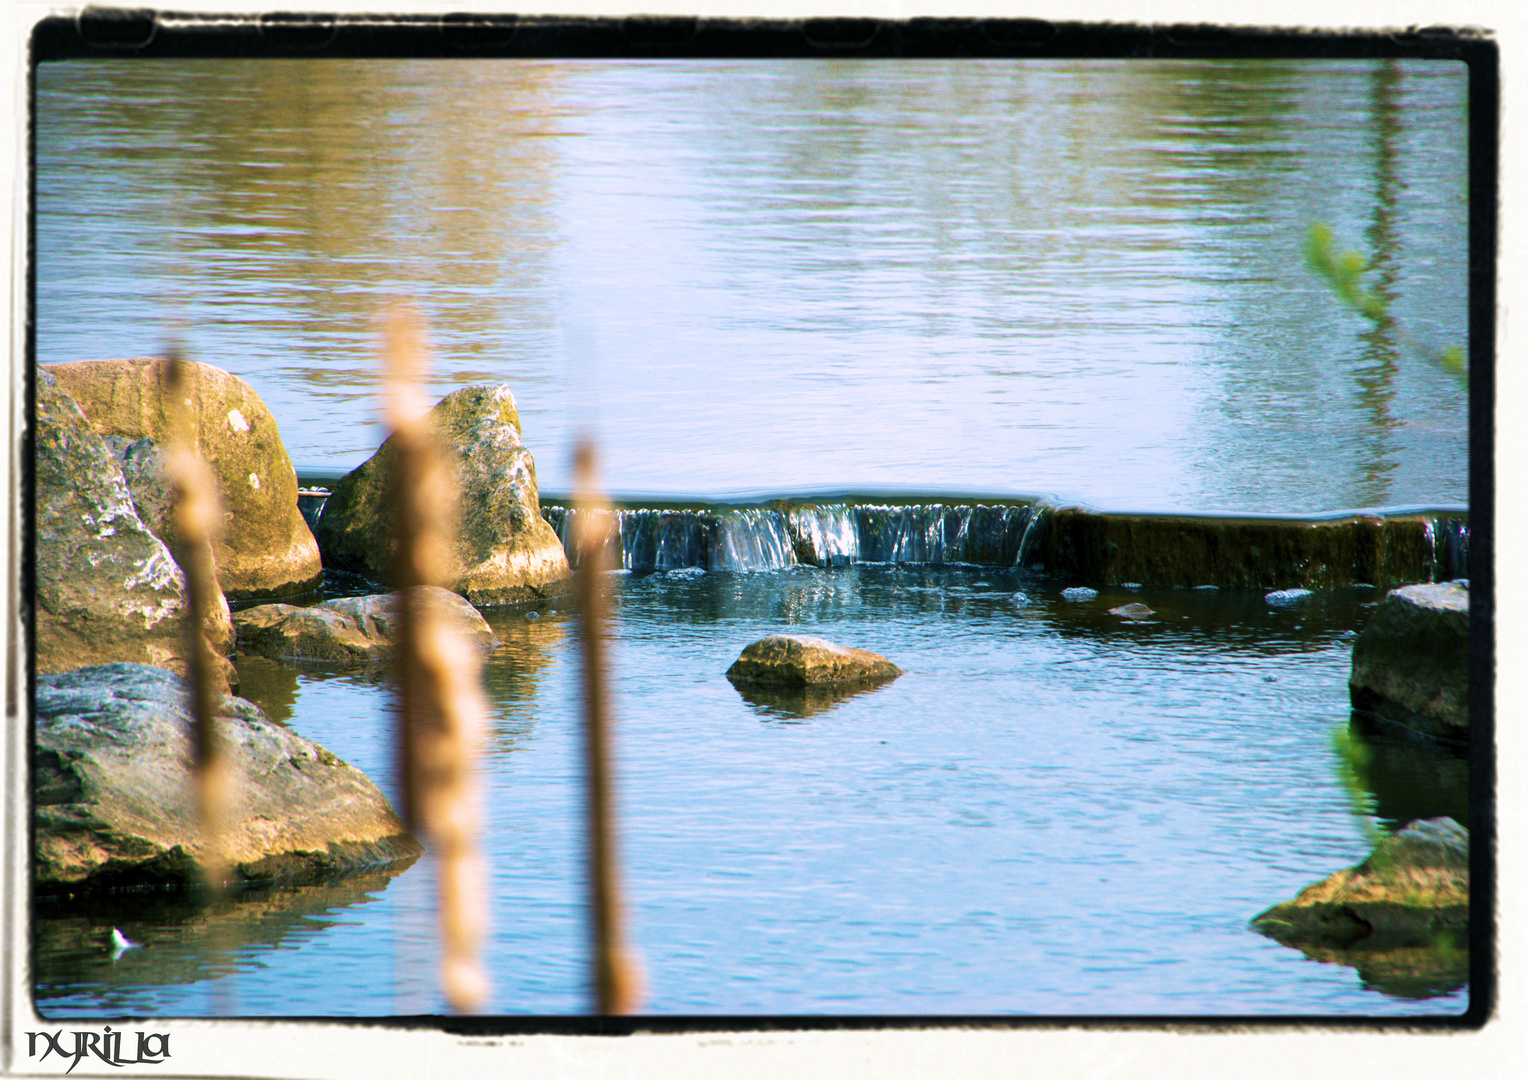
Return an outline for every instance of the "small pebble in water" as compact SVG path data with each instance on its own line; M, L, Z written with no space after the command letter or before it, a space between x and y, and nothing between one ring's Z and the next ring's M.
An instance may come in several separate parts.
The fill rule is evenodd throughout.
M1140 590L1143 586L1139 583L1125 583L1120 587L1127 590Z
M533 611L527 612L525 618L528 620L534 620L539 619L540 616L538 612Z
M1016 592L1011 598L1011 602L1014 606L1019 607L1027 606L1030 602L1029 596L1022 592Z
M1146 605L1141 603L1132 603L1111 609L1109 613L1131 620L1140 620L1148 618L1156 613Z
M1078 586L1065 589L1061 592L1061 597L1066 600L1077 602L1095 599L1098 595L1097 591L1090 588Z
M1197 591L1218 591L1218 586L1212 584L1208 584L1195 587Z

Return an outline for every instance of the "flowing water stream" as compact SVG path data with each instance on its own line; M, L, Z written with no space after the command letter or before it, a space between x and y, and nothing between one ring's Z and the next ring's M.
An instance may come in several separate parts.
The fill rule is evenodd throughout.
M1380 594L1356 587L1277 597L1230 589L1102 588L1091 598L1023 563L1034 495L1052 493L1108 509L1309 513L1398 505L1465 506L1468 494L1466 387L1436 359L1467 340L1466 73L1458 64L1410 62L733 62L116 61L45 64L37 71L36 358L41 363L156 353L169 338L249 381L271 408L300 473L343 474L377 447L374 314L387 297L413 294L432 319L438 396L466 383L509 382L546 492L567 491L572 437L597 430L606 486L634 507L620 522L624 572L612 575L621 854L651 1013L1415 1015L1463 1012L1467 985L1319 962L1251 932L1249 918L1369 852L1374 829L1466 807L1463 763L1349 731L1350 642ZM44 1015L404 1015L445 1010L435 985L433 864L428 857L402 872L265 895L225 910L70 911L38 919L35 998ZM492 892L490 1012L545 1015L586 1010L577 672L570 611L487 611L504 644L487 663L493 730L481 767ZM240 659L241 692L396 792L385 684L377 677ZM786 629L888 654L906 674L870 692L793 698L737 690L722 674L746 643ZM1317 221L1370 260L1382 320L1346 308L1304 265L1300 247ZM826 492L900 492L880 507L836 505ZM113 924L146 946L114 958L104 943ZM1434 547L1456 561L1462 534L1441 523ZM770 509L764 499L817 492L817 503ZM1108 612L1133 601L1156 613L1138 622Z

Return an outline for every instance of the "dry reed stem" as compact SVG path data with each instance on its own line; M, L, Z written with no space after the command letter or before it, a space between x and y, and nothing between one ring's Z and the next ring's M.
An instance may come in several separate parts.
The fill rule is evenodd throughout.
M399 742L404 792L404 814L411 827L423 831L437 854L438 905L442 938L441 986L452 1008L462 1013L479 1010L487 998L488 984L478 952L486 923L484 871L476 843L478 804L472 768L488 710L481 686L479 654L449 630L422 585L447 586L456 522L456 481L429 428L428 406L418 387L428 368L428 350L421 318L413 308L399 305L384 315L384 415L395 451L394 493L395 523L394 584L400 594L400 628L395 670L399 697Z
M215 656L205 633L219 590L212 563L212 543L222 527L222 508L216 479L200 455L193 406L198 397L194 368L182 358L177 348L169 351L165 385L170 425L166 464L174 500L175 554L186 580L185 638L191 713L193 717L192 742L195 795L203 842L203 870L215 895L228 888L228 870L223 841L232 795L232 780L216 717L217 696L212 685Z
M609 559L608 542L614 516L598 491L592 445L582 441L575 450L575 543L577 554L574 588L579 612L579 636L583 653L590 900L596 1011L606 1016L635 1012L641 996L641 969L636 958L625 942L615 846L609 744L610 715L604 630L606 616L602 582Z

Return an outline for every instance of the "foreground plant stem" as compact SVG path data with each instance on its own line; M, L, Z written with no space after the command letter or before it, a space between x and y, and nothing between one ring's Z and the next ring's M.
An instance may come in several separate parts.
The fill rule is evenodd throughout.
M609 569L609 540L613 515L597 489L593 447L585 440L575 449L575 518L577 561L573 582L578 609L578 630L583 656L585 716L587 819L591 922L596 1012L607 1016L634 1012L640 996L640 968L625 944L614 835L609 742L610 719L605 632L606 614L603 588L604 572Z
M396 454L393 500L395 519L394 583L400 598L400 625L395 673L399 697L399 741L405 817L410 826L423 832L437 854L438 906L442 939L441 987L452 1008L460 1012L478 1011L487 999L488 983L478 952L486 924L484 872L476 841L478 806L472 771L487 712L480 679L480 657L474 648L449 630L425 586L449 587L457 517L456 480L436 442L420 387L429 363L421 319L413 309L399 306L386 313L384 323L384 413Z

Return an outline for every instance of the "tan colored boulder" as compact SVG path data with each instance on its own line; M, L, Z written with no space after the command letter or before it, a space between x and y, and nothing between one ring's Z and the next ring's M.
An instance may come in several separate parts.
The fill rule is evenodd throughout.
M381 663L393 658L400 621L398 593L369 596L340 598L307 608L283 604L268 604L245 609L234 615L240 651L279 660L340 665ZM486 652L495 649L500 642L481 614L467 600L448 590L427 586L419 589L435 606L435 618Z
M215 544L218 579L224 593L232 600L292 594L310 589L320 581L322 572L317 545L297 506L297 476L268 409L247 382L206 364L189 363L190 413L195 420L197 447L217 477L225 513L225 529ZM61 385L79 404L98 433L167 444L170 436L166 383L169 361L139 358L126 360L83 361L47 367Z
M568 591L572 574L560 539L541 515L534 460L522 443L520 424L513 397L507 386L472 386L456 391L437 404L430 415L439 444L452 465L460 491L459 529L446 584L478 607L536 601ZM326 567L361 573L384 582L390 582L395 549L392 490L395 466L394 442L389 438L372 457L336 484L322 511L316 533Z
M817 637L797 635L772 635L748 645L725 674L732 681L794 686L883 681L897 677L902 671L885 657L863 649L847 648Z
M92 428L76 403L45 369L37 373L34 421L35 537L35 608L32 628L37 671L44 674L115 661L152 664L186 675L185 578L169 550L143 523L121 469L106 442ZM232 651L232 628L225 608L210 613L206 630L216 653ZM224 659L215 674L217 690L226 690L233 668Z

